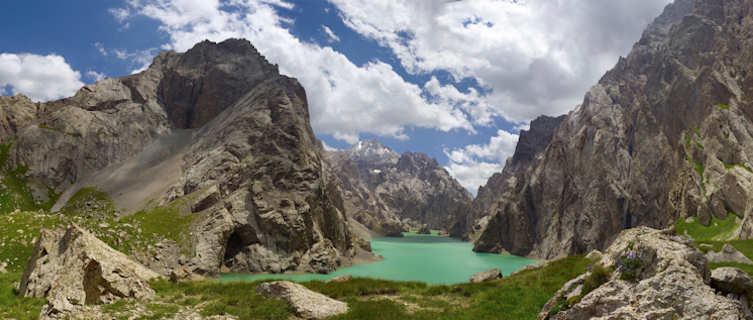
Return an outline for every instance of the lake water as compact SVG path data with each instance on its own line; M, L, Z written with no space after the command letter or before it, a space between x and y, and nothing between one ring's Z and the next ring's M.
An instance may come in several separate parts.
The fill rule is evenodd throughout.
M253 281L267 279L282 279L296 281L325 280L341 275L349 274L355 277L368 277L389 280L425 282L431 284L452 284L464 282L468 282L471 275L478 272L496 268L500 269L505 276L527 265L538 261L516 256L480 253L473 252L471 243L444 237L440 237L435 234L429 235L421 235L413 233L405 233L405 237L399 238L370 238L373 253L384 256L383 261L340 268L335 272L330 274L226 274L220 277L220 281L226 282L241 281Z

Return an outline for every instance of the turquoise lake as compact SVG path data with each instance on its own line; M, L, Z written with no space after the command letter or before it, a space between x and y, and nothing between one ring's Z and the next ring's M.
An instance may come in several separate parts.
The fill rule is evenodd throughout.
M349 274L355 277L365 277L389 280L406 281L418 281L430 284L452 284L464 282L468 282L471 275L478 272L496 268L500 269L505 276L529 264L536 263L536 260L510 255L478 253L473 252L471 243L444 237L440 237L435 234L429 235L421 235L413 233L405 233L405 237L399 238L370 238L373 253L384 256L383 261L340 268L335 272L328 274L227 274L220 276L221 282L252 281L270 279L282 279L296 281L325 280L341 275Z

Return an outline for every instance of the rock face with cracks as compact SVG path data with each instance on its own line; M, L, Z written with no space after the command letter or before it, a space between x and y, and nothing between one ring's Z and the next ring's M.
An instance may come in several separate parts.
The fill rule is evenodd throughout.
M19 288L19 293L24 296L46 298L48 303L43 310L43 315L53 315L71 311L80 306L110 303L120 298L131 298L144 299L153 296L155 292L148 286L148 281L158 277L159 275L110 247L86 231L74 225L68 228L53 231L43 230L36 244L31 258L28 263Z
M146 71L125 77L108 79L84 87L73 97L46 103L36 103L22 96L0 98L0 142L10 145L6 166L10 169L23 167L24 178L47 195L48 188L63 194L52 210L59 209L79 188L95 186L110 195L126 216L149 205L166 205L175 201L186 203L189 208L179 214L190 215L191 225L180 232L186 243L181 244L189 260L182 264L198 274L210 274L225 270L239 272L280 272L289 271L330 272L354 256L354 239L348 225L339 185L322 163L323 150L310 127L306 92L296 79L281 75L247 40L229 39L219 43L204 41L183 53L171 51L160 53ZM170 252L160 252L154 256L171 257L158 262L182 260ZM160 270L169 275L170 266L161 266ZM176 249L178 244L172 243L163 247Z
M693 246L691 240L674 234L671 230L657 230L646 227L639 227L622 232L597 263L611 270L607 281L589 292L582 292L584 282L592 273L587 273L567 283L545 306L539 315L539 319L753 319L750 309L750 291L752 283L747 274L736 268L728 272L722 268L710 272L704 254ZM631 264L625 259L637 259L638 264Z
M753 187L753 134L750 129L753 125L753 65L749 64L753 50L753 1L677 0L666 7L664 11L645 31L628 56L620 59L585 96L583 103L570 112L558 127L546 148L525 168L509 177L495 193L493 203L478 216L488 216L488 223L475 242L474 250L484 252L507 251L514 254L548 259L605 248L621 230L636 226L667 227L679 218L694 216L707 225L713 216L724 219L731 211L743 220L735 238L746 239L753 237Z

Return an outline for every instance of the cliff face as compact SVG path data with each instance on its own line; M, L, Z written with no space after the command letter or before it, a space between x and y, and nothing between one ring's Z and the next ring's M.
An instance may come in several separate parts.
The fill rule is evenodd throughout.
M230 39L220 43L203 42L184 53L164 52L155 57L153 64L142 73L115 79L108 79L83 88L73 97L47 103L35 103L21 96L0 98L0 134L9 147L7 169L22 168L23 175L38 192L40 203L48 188L63 193L55 207L60 208L80 187L93 186L110 193L117 206L129 214L150 204L187 203L190 209L179 214L190 215L193 222L188 230L181 230L190 242L190 263L198 271L211 273L223 270L254 272L280 272L290 270L328 272L350 259L355 250L338 188L322 169L322 152L311 128L305 91L296 80L279 74L276 66L270 64L245 40Z
M686 215L695 216L707 223L712 215L724 218L729 210L744 219L735 236L741 238L751 238L753 223L750 216L753 176L751 159L753 107L753 66L749 63L753 50L753 1L708 1L676 0L647 29L626 58L622 58L586 95L582 104L568 114L541 155L525 169L505 179L492 204L480 215L489 215L489 222L476 242L473 250L489 252L508 251L517 254L551 258L603 248L623 229L640 225L663 227Z
M504 192L508 187L506 181L511 177L526 170L546 148L552 139L554 133L565 118L564 115L557 117L541 116L531 121L529 130L520 130L519 138L514 155L508 159L502 172L493 174L487 181L486 185L479 187L476 198L472 202L470 212L466 217L455 222L449 233L454 237L468 239L475 239L488 222L488 213L498 200L498 195Z
M385 234L399 236L400 232L408 228L417 229L425 224L432 229L448 229L455 220L466 215L472 198L471 194L466 190L442 167L433 159L424 154L407 152L401 155L373 140L363 140L348 150L330 152L328 157L336 175L342 181L346 211L356 220L371 230Z

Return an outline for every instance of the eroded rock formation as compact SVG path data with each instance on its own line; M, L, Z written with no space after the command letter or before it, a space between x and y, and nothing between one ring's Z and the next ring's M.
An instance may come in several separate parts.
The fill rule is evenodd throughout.
M568 114L541 155L523 170L506 179L496 191L490 206L479 216L488 215L488 224L475 244L474 250L489 252L508 251L515 254L551 258L603 248L623 229L641 225L663 227L684 216L696 216L706 224L712 215L723 218L731 211L744 220L735 237L750 238L753 234L753 208L747 199L753 197L751 163L753 135L749 128L753 127L753 66L749 63L753 49L753 1L724 1L676 0L647 29L626 58L622 58L586 95L582 104Z

